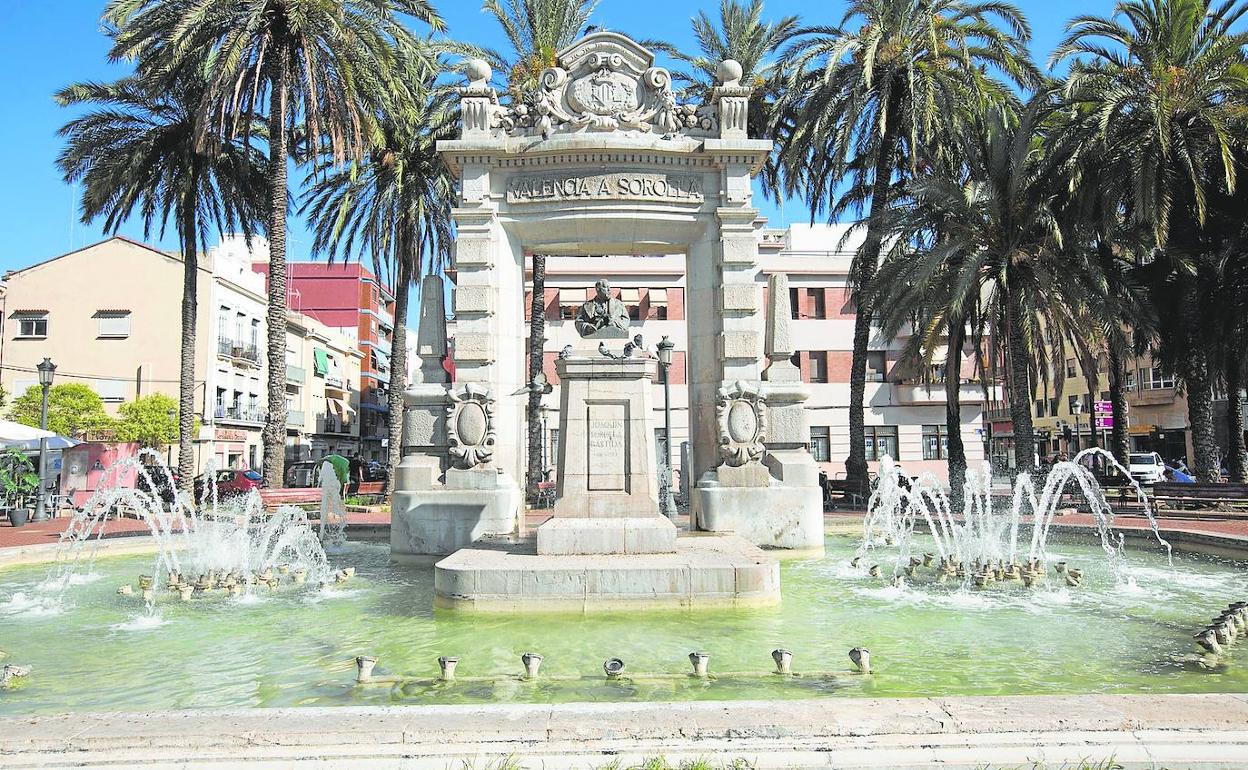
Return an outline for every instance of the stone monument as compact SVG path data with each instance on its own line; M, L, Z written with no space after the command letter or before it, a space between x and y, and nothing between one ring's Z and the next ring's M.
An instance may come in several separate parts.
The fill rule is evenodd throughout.
M787 276L781 272L769 275L764 346L769 363L758 386L742 381L719 390L718 405L722 465L700 478L697 491L701 504L698 515L699 527L710 531L735 532L753 543L814 554L823 551L823 497L818 478L818 467L806 447L809 431L804 403L810 394L792 361L791 308Z
M627 312L604 283L571 321L581 333L580 347L558 362L564 425L559 453L560 487L554 515L530 542L488 536L518 532L522 501L514 481L524 476L526 448L522 393L526 393L525 254L685 254L691 462L682 477L715 483L718 493L692 483L694 505L756 517L792 487L798 470L773 478L774 403L762 375L763 319L758 282L759 211L752 206L752 180L773 150L770 141L748 137L749 84L742 82L742 65L727 59L716 67L716 84L700 103L684 103L649 50L621 34L595 31L556 53L554 64L542 72L532 104L498 98L486 62L470 62L460 94L461 131L456 139L438 141L438 150L458 180L453 254L456 380L431 442L416 435L429 421L409 422L411 454L396 511L411 538L391 537L395 553L461 547L435 566L435 602L441 606L480 609L629 606L695 606L778 602L779 575L776 561L734 532L774 545L778 538L742 523L707 537L677 537L658 511L650 392L653 363L628 350ZM437 482L427 483L434 458L445 471ZM453 534L436 538L435 514ZM700 521L727 525L731 519L713 515Z
M620 300L612 297L607 279L596 281L595 296L580 307L574 322L583 346L555 362L561 385L560 427L558 451L558 496L553 518L537 529L537 551L544 554L675 553L676 527L659 513L651 393L654 360L611 352L609 344L628 337L629 312ZM632 342L624 343L631 354Z
M447 349L443 279L435 275L422 279L420 313L416 349L419 366L414 368L413 382L404 393L403 456L396 474L396 489L392 502L391 551L396 560L427 562L465 546L484 536L518 533L521 522L518 515L520 491L513 478L492 463L495 440L494 412L495 398L490 390L472 383L453 388L443 364Z

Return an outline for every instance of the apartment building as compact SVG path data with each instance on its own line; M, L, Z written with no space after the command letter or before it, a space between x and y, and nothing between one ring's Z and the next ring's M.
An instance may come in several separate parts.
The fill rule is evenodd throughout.
M47 356L57 365L56 383L83 382L95 390L115 417L121 404L156 392L179 397L183 268L182 257L120 236L5 274L0 302L0 383L10 395L37 384L36 365ZM262 429L267 415L266 280L252 269L252 254L268 250L264 239L231 237L199 256L195 413L201 425L195 439L197 473L211 460L217 467L260 468L263 457ZM355 343L355 329L345 335L311 318L291 312L288 336L288 459L314 459L331 452L359 452L359 388L362 354Z
M386 394L390 380L390 359L392 351L394 296L390 288L369 270L357 262L333 263L290 262L287 266L288 305L294 311L308 315L331 329L350 338L362 354L358 376L354 383L359 395L359 426L360 450L365 459L383 459L388 431L388 405ZM268 278L267 250L254 250L252 269Z
M199 345L206 346L210 364L206 369L205 391L208 399L199 439L205 443L218 468L261 468L263 453L262 431L267 415L267 352L265 327L267 303L264 278L250 270L250 248L242 236L229 236L208 252L212 275L209 300L214 322L208 327L200 327ZM258 237L252 239L251 247L267 248L267 242Z
M358 384L363 356L352 339L305 315L295 315L287 326L287 463L318 459L330 453L350 457L360 453L359 391Z
M36 366L47 356L57 365L56 383L79 382L90 386L101 397L109 414L116 416L121 403L155 393L179 397L181 303L183 271L182 257L118 236L4 274L0 306L0 384L8 394L17 395L38 384ZM199 261L199 329L210 328L213 275L211 256L202 254ZM196 382L204 383L209 359L201 354L196 366ZM204 401L202 388L197 394L197 405L202 408ZM201 350L209 344L201 339Z
M1049 386L1040 390L1032 401L1031 408L1039 456L1046 457L1063 452L1071 454L1094 445L1108 447L1111 427L1105 416L1097 417L1096 402L1109 402L1108 358L1103 354L1098 357L1094 389L1090 390L1082 369L1075 358L1065 359L1064 383L1060 391L1054 385L1056 378L1051 375ZM1126 394L1128 443L1130 451L1157 452L1165 459L1190 461L1192 450L1187 396L1174 377L1146 354L1127 359L1124 389ZM1219 445L1225 450L1229 445L1226 429L1226 412L1230 403L1225 392L1216 392L1214 402L1215 431ZM1003 445L993 449L994 458L1007 466L1013 458L1004 456L1013 449ZM1005 424L994 422L999 419L1008 421L1008 413L1004 409L993 412L994 425L1000 425L1003 433L1012 436ZM1248 406L1241 400L1241 408L1248 416Z
M837 225L795 226L763 230L757 283L765 298L767 278L775 272L788 274L797 364L810 390L810 451L831 478L842 477L849 449L848 426L849 380L855 314L848 291L849 267L860 238L841 243L846 227ZM544 466L554 467L557 447L559 391L555 362L562 348L578 340L572 321L579 306L592 294L595 280L608 277L614 292L630 310L633 333L640 333L650 354L664 335L676 345L671 369L672 467L681 468L681 446L688 441L688 380L685 255L678 255L552 256L546 258L544 373L555 389L543 399ZM866 454L873 470L882 456L891 455L910 473L929 471L945 477L947 448L943 371L929 373L935 384L926 386L915 365L901 359L906 337L888 341L878 334L872 337L866 395ZM962 437L972 464L982 460L984 390L972 381L974 360L968 356L957 375L962 378ZM653 423L659 453L663 451L663 390L656 362ZM531 307L531 293L526 296L526 315ZM936 360L943 362L944 351L937 351ZM447 334L454 337L453 320Z

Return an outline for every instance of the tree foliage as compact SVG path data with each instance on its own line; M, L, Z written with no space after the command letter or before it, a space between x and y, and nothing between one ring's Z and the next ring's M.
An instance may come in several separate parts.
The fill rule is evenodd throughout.
M162 447L178 440L178 401L164 394L156 393L122 404L119 408L120 419L115 423L114 434L116 440L126 442L136 442L145 447Z
M106 413L102 399L90 386L82 383L71 382L53 385L48 391L48 406L47 429L61 436L80 439L90 432L105 430L113 426L114 420ZM13 401L9 414L11 420L36 428L40 426L42 390L41 386L33 385Z

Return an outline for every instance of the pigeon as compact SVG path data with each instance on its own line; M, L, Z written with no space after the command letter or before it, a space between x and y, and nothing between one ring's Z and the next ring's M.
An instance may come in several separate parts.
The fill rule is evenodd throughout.
M631 358L633 354L634 350L634 346L632 342L629 342L624 345L622 358Z
M600 344L598 348L598 352L602 355L606 357L614 357L604 342L600 342Z
M642 335L639 333L634 335L632 341L633 347L640 350L645 348Z
M573 350L572 346L569 344L565 345L558 355L559 359L567 359L571 357Z

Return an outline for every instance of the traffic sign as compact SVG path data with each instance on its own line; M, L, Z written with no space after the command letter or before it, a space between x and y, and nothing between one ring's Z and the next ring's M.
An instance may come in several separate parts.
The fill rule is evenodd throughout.
M1106 415L1112 412L1112 401L1096 401L1094 404L1094 410L1097 415Z
M1112 416L1095 416L1095 427L1098 429L1112 429L1114 421Z

